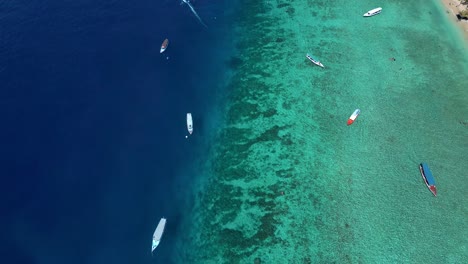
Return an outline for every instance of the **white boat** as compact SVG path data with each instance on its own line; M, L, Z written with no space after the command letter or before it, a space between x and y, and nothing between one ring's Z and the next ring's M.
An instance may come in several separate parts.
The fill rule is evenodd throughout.
M192 134L193 132L193 122L191 113L187 113L187 127L189 134Z
M153 252L159 244L165 228L166 220L165 218L161 218L154 232L152 242L152 248L151 252Z
M373 9L367 12L362 16L367 17L368 17L376 15L380 13L381 13L382 9L383 8L379 7L374 9Z
M360 113L360 109L356 109L349 118L347 122L347 125L351 125L359 115Z
M321 62L314 59L308 54L306 54L306 57L313 63L318 66L323 67L325 66L321 63Z
M169 41L167 40L169 39L165 39L162 44L160 49L160 53L162 53L167 49Z

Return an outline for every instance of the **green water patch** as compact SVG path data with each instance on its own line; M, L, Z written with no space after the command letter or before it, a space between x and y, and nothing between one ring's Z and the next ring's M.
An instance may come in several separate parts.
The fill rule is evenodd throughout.
M238 18L236 32L242 32L236 43L239 53L227 61L233 73L228 85L224 119L203 173L209 175L205 188L198 195L192 212L194 221L187 248L182 254L191 263L429 263L456 263L467 256L466 248L454 246L466 244L467 231L456 231L468 216L459 201L467 202L463 174L467 169L463 156L468 148L466 118L468 111L467 54L451 41L457 37L446 32L434 16L439 10L430 3L419 10L421 17L417 18L405 10L423 5L423 1L386 3L383 14L370 18L363 18L361 14L375 7L364 2L354 3L343 1L310 1L265 1L244 3ZM429 162L440 188L440 197L432 197L419 175L418 162ZM347 117L357 108L361 108L361 114L352 126L346 126ZM324 68L317 67L304 57L307 52L324 63ZM434 250L422 255L429 246Z

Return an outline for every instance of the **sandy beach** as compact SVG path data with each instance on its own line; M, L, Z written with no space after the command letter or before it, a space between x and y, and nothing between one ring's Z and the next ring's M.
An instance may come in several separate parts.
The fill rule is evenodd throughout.
M468 41L468 20L458 20L457 16L456 16L459 12L468 8L466 5L461 4L461 1L457 0L442 0L442 2L446 9L446 13L450 16L450 20L455 22L460 29L462 30L464 37L465 40Z

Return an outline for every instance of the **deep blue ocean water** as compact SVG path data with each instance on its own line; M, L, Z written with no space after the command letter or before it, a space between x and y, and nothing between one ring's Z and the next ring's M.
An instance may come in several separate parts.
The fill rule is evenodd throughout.
M229 28L229 18L223 16L226 3L212 0L200 0L192 2L209 29L202 27L186 6L181 6L178 1L72 1L50 2L29 0L25 1L5 1L0 4L0 55L1 171L1 225L0 252L4 263L172 263L174 251L170 249L178 234L178 220L184 217L184 191L189 192L192 174L183 170L196 157L192 150L199 145L209 120L214 90L224 66L219 56L223 51L224 35ZM169 219L164 239L153 258L150 253L151 237L158 220L164 216ZM194 113L195 134L186 141L186 112ZM160 45L166 37L171 41L166 52L159 55Z

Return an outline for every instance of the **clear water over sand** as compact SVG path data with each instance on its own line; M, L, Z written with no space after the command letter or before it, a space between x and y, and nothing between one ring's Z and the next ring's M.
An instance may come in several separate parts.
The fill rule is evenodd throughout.
M432 1L385 1L379 5L384 9L381 15L364 19L361 14L378 6L372 1L315 1L243 1L235 31L237 51L228 62L234 72L225 87L224 125L218 127L218 133L211 146L208 160L200 160L197 173L207 179L196 196L184 236L182 231L178 249L179 263L459 263L468 258L467 204L468 102L468 52L456 27L445 18L440 4ZM422 181L418 168L420 162L428 162L437 183L438 197L433 197ZM346 126L347 117L357 108L361 108L361 114L352 126ZM304 57L307 52L324 63L325 68L316 67Z

